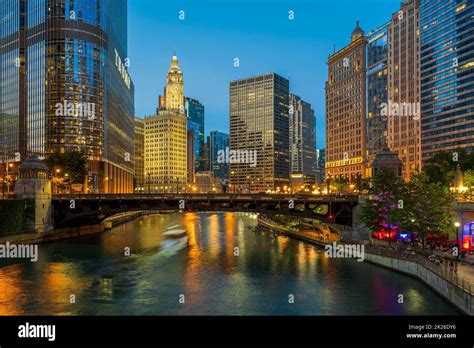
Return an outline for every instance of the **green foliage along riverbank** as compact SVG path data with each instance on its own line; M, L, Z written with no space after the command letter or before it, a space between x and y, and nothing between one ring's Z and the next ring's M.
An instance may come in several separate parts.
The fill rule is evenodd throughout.
M8 235L20 234L24 231L25 217L25 200L0 200L0 237Z

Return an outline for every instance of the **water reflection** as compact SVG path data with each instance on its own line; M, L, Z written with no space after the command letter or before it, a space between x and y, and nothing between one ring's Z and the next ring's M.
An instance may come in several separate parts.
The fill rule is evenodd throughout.
M100 236L41 245L39 262L0 263L0 315L42 314L65 315L161 314L172 315L252 315L259 314L272 315L411 314L458 314L452 307L418 281L366 263L359 263L355 260L329 259L321 249L284 237L254 231L256 220L254 214L218 213L201 214L187 213L147 216L121 226ZM161 246L166 228L177 224L185 225L189 238L187 249L174 253L167 253ZM404 294L405 304L397 303L398 294ZM291 294L295 296L295 303L290 304L287 297ZM124 256L125 247L131 249L130 257ZM185 295L185 303L179 303L179 295Z

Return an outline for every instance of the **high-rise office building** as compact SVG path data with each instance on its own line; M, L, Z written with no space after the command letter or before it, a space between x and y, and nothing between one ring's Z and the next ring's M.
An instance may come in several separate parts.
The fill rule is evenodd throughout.
M309 103L306 102L296 95L290 94L289 120L290 152L290 174L302 174L304 182L313 183L316 181L317 168L316 147L316 125L314 111Z
M425 161L440 151L451 151L462 148L470 151L474 150L474 19L474 2L470 0L446 1L435 1L421 0L420 28L421 34L421 117L422 160Z
M402 175L406 181L421 168L420 110L420 49L419 26L419 0L411 0L403 2L399 11L393 14L389 29L388 72L388 102L382 111L388 115L388 146L390 150L396 152L403 163Z
M145 132L145 124L144 120L139 118L135 118L135 135L134 166L135 170L134 181L134 192L144 192L145 190L144 160Z
M195 144L194 148L195 154L195 169L198 171L204 171L209 170L206 166L203 160L204 151L205 143L205 109L204 105L197 100L191 98L185 97L185 108L187 116L188 122L188 130L193 130L195 137Z
M223 154L230 150L230 143L229 134L224 133L216 131L211 131L207 139L207 143L209 148L210 170L213 174L215 178L221 179L225 180L228 179L229 169L229 164L222 160L224 158Z
M0 35L0 154L3 160L11 160L19 155L23 159L28 156L35 155L42 158L54 152L80 151L89 157L87 186L84 190L88 192L121 193L133 191L134 109L134 87L127 70L127 0L46 0L1 0L0 5L1 28Z
M189 129L188 127L187 134L187 185L191 185L195 183L195 177L196 169L195 162L196 164L195 151L195 130L193 129Z
M183 74L179 66L179 62L177 57L173 55L170 67L167 74L167 82L164 91L164 96L160 96L157 115L151 116L145 118L145 181L151 192L185 192L187 181L187 122L184 104L184 87Z
M322 149L317 149L317 156L318 176L318 183L322 183L325 181L325 177L326 157L326 149L324 148L320 148Z
M368 41L367 46L367 144L368 164L370 165L377 154L387 147L387 116L381 115L382 105L388 102L388 30L390 22L368 33L367 36Z
M209 137L207 137L207 142L205 143L204 150L201 156L202 166L205 170L203 171L209 171L211 167L210 158L209 139Z
M230 154L228 158L230 165L230 183L234 190L244 192L263 192L277 190L289 185L289 81L274 73L257 76L230 82Z
M352 181L357 175L365 175L366 161L366 50L367 40L357 21L357 25L352 34L350 44L334 54L330 55L328 62L328 80L326 84L326 176L337 177L345 177Z
M192 139L193 143L192 145L192 149L188 148L188 171L191 171L190 165L193 165L192 172L197 172L203 164L199 162L202 161L202 157L204 154L203 146L201 141L201 137L200 124L192 120L188 116L187 120L188 142L192 132ZM210 170L207 166L204 170Z

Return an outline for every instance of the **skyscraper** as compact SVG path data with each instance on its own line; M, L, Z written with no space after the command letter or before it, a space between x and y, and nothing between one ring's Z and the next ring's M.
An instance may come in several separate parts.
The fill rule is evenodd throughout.
M326 176L339 177L345 177L350 180L359 175L365 175L366 161L366 50L367 40L357 21L357 25L352 34L350 44L329 57L328 64L328 80L326 84Z
M139 118L135 118L135 139L134 162L135 166L134 187L134 192L144 192L145 190L144 160L145 132L145 124L144 120Z
M177 57L173 55L170 67L167 74L167 81L164 91L164 96L160 96L157 115L145 117L145 179L147 186L153 192L182 192L186 189L187 179L187 122L184 104L184 87L183 74L179 66L179 62Z
M243 192L264 192L270 190L281 190L289 184L289 81L274 73L271 73L230 82L230 149L231 153L228 159L230 163L230 182L235 190Z
M191 150L188 145L188 171L191 172L191 168L189 166L192 165L192 173L197 172L203 165L202 161L202 157L204 154L204 149L203 151L204 146L201 142L201 133L200 128L201 130L200 124L192 120L188 116L187 121L188 139L192 133L192 140L193 142ZM210 170L207 166L204 170ZM189 112L187 108L185 112Z
M77 151L87 154L89 158L87 191L110 193L133 192L134 87L127 70L127 0L54 0L46 1L2 0L0 4L0 17L2 21L0 36L0 70L1 74L0 99L0 145L2 160L11 160L19 155L23 159L31 154L42 158L54 152Z
M203 161L203 157L205 144L205 109L204 105L197 100L191 98L185 97L185 108L187 116L188 122L188 130L193 130L195 135L195 144L194 148L195 154L195 169L198 171L205 171L210 168L205 168L205 165Z
M382 104L388 102L388 30L390 22L388 22L367 34L368 41L367 46L367 142L368 164L370 165L377 154L387 147L387 116L381 116Z
M290 149L290 174L302 174L304 180L308 183L314 183L316 179L317 168L316 147L316 125L314 111L309 103L306 102L296 95L290 93L289 121Z
M195 150L195 138L196 134L194 129L189 129L188 127L187 134L187 184L192 186L195 182L196 165Z
M445 1L435 1L421 0L420 26L421 30L421 117L422 157L424 162L439 151L452 151L456 149L463 148L469 151L474 150L474 94L473 90L474 70L474 19L474 4L472 0Z
M317 154L318 174L318 181L319 183L323 183L325 179L326 156L326 149L324 148L320 148L322 149L317 149Z
M388 116L388 146L392 151L396 152L403 163L402 175L406 181L421 168L420 110L420 54L419 21L419 0L411 0L403 2L400 10L393 14L389 29L388 72L388 103L381 111Z
M223 154L223 151L228 151L230 148L230 143L229 134L224 133L216 131L211 131L207 139L207 143L209 148L210 170L213 174L215 178L224 179L228 179L229 169L229 164L224 161L220 161L219 154Z

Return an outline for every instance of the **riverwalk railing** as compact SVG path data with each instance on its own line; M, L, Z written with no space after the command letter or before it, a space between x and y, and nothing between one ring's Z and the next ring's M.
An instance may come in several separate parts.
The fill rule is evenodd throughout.
M464 277L459 276L450 271L448 264L449 260L444 259L441 264L430 261L427 256L419 254L412 250L399 250L385 247L365 244L365 252L378 255L417 263L458 287L473 296L474 284L469 280ZM302 232L297 229L282 225L276 222L262 216L259 216L258 220L260 224L279 232L292 236L314 242L318 244L325 244L328 242L323 236L318 234L310 235L307 233ZM361 245L366 243L360 241Z
M382 247L370 245L365 245L365 251L369 253L403 260L415 262L419 264L458 287L467 292L472 296L474 289L474 284L469 280L464 277L459 276L453 273L448 266L448 261L444 259L441 264L430 261L426 256L418 254L413 251L404 250L404 251L386 248L387 247Z

